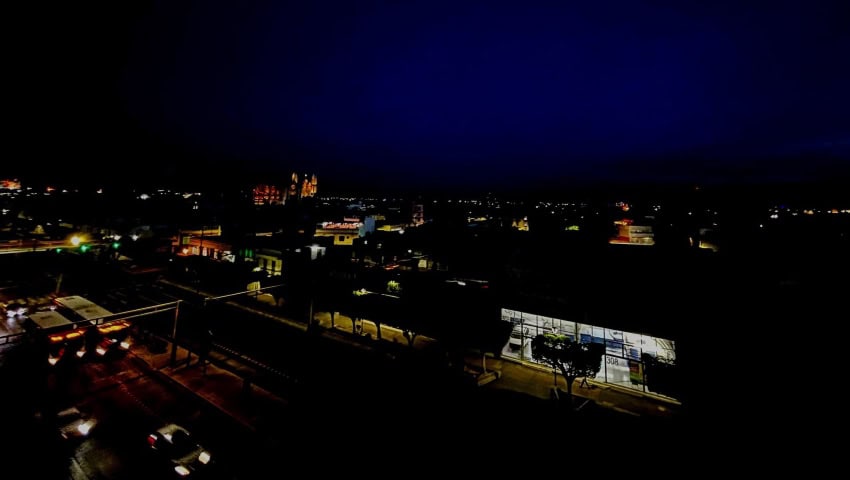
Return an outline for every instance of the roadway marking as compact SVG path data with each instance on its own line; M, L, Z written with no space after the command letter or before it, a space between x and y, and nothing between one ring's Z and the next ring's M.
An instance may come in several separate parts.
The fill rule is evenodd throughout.
M272 373L288 381L292 382L296 381L291 376L284 372L245 355L227 346L216 343L212 343L213 347L219 350L229 353L238 359L254 365L255 366Z
M119 382L119 389L126 395L146 413L151 416L158 419L162 420L160 416L155 412L143 401L128 388L125 382Z

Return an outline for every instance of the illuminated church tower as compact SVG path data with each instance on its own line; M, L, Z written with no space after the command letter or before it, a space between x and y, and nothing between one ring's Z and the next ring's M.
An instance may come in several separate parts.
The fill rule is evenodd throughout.
M422 203L414 203L412 210L412 223L411 221L412 226L418 226L424 224L424 208Z
M297 173L293 172L291 176L290 184L286 190L284 196L284 204L288 200L297 199L299 191L298 190L298 178Z
M299 200L303 198L307 198L314 197L317 192L317 176L314 174L310 176L304 174L299 182L299 175L294 171L291 176L290 183L284 194L284 204L288 200Z
M300 193L300 198L307 198L312 197L316 194L317 188L317 178L314 173L309 179L305 173L302 183Z

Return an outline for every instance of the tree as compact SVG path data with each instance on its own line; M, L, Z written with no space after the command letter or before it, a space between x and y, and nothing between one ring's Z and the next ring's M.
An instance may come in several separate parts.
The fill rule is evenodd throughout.
M681 386L680 372L677 364L673 361L669 361L644 353L642 359L644 367L646 387L651 391L676 398L681 398Z
M532 341L532 355L535 360L551 366L559 370L566 381L568 399L572 404L572 384L578 377L595 377L600 370L604 349L603 344L593 343L580 343L574 342L568 337L564 335L548 334L539 334Z

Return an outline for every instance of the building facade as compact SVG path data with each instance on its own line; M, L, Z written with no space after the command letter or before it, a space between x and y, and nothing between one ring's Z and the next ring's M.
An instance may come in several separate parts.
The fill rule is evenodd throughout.
M502 308L501 313L502 321L509 322L514 326L509 339L501 351L502 357L522 362L542 365L535 361L532 356L531 343L536 335L550 333L568 336L570 340L585 343L599 343L605 345L605 352L599 372L594 380L645 392L655 393L648 388L645 377L644 354L665 362L672 363L676 361L675 342L668 339L560 319L506 308Z

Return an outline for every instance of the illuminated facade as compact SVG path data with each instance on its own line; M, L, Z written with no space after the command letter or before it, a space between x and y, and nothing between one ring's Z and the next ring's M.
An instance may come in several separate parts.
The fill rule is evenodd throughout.
M512 228L521 231L529 231L529 226L528 217L524 217L520 219L514 219L512 223Z
M654 235L652 226L642 225L634 225L631 219L622 219L614 222L618 229L617 236L610 239L609 244L621 244L632 245L649 246L654 245Z
M315 196L317 192L317 178L314 173L308 180L307 175L304 176L301 187L301 198L307 198Z
M232 245L221 240L221 226L213 228L207 228L196 230L180 230L177 236L172 238L172 247L175 254L181 256L202 256L211 258L217 260L235 262L235 256Z
M270 249L259 249L255 255L255 260L260 270L264 270L269 276L279 276L282 274L283 264L283 256L282 251Z
M21 183L16 179L2 179L0 182L0 189L7 190L21 190Z
M412 210L412 223L411 221L412 226L418 226L424 224L424 209L423 204L419 203L414 203Z
M297 173L293 172L291 178L289 186L286 192L284 201L291 199L297 199L299 194L298 177Z
M323 222L317 226L314 237L333 237L333 244L336 246L349 246L353 245L354 240L362 235L364 224L357 219L347 219L342 222Z
M253 192L254 205L280 205L284 203L285 192L280 190L276 186L261 184L254 187Z
M575 322L514 310L502 308L501 315L503 321L509 322L514 326L509 339L502 349L501 357L538 365L532 357L531 345L533 338L539 334L553 333L566 336L573 341L604 344L606 348L599 373L594 380L645 392L657 393L648 389L645 379L643 354L647 354L657 359L667 362L676 362L675 342L667 339Z
M309 176L306 174L303 175L301 180L299 182L299 175L295 172L293 172L287 189L283 195L283 203L289 200L296 200L313 197L317 194L317 186L318 182L315 174Z

